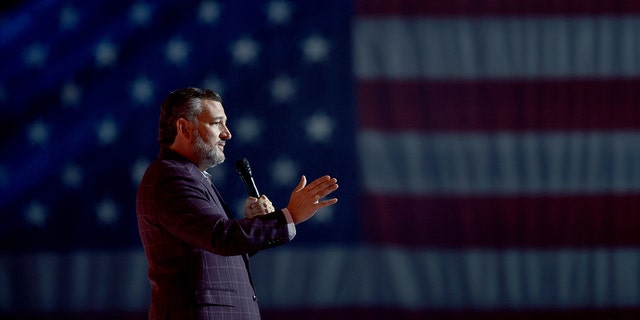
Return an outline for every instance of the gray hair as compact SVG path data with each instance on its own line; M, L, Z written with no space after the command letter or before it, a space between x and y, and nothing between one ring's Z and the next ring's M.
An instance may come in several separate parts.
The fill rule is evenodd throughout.
M177 132L175 124L178 119L184 118L193 123L196 123L198 115L202 112L201 99L212 100L222 102L220 95L213 90L188 87L172 91L163 102L161 107L161 111L158 124L158 141L161 147L166 147L170 145L174 142Z

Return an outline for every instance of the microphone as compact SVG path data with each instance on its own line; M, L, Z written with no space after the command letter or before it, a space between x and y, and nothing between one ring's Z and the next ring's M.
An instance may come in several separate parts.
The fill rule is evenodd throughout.
M238 171L239 175L245 186L249 195L253 197L259 198L259 193L253 178L250 166L248 161L245 157L235 163L236 169Z

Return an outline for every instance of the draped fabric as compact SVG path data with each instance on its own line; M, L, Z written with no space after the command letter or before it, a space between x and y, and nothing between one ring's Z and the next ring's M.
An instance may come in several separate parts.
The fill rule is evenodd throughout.
M136 233L133 197L140 172L156 154L155 138L156 112L164 92L186 85L206 86L221 91L233 138L226 146L227 159L249 158L258 188L281 208L301 173L310 177L327 173L339 178L338 203L299 227L292 244L259 253L250 259L263 319L635 319L640 317L640 38L640 2L628 0L504 0L204 1L110 2L110 6L69 1L33 0L4 11L0 26L0 57L11 62L0 67L1 140L0 181L0 317L145 319L149 292L144 255ZM245 192L231 165L225 164L210 171L226 202L239 213Z

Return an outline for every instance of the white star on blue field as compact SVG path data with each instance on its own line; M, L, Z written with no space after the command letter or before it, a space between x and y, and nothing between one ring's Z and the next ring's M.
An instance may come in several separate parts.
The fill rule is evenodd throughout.
M4 12L0 18L5 28L0 33L0 59L12 62L0 67L0 96L2 157L0 161L0 207L4 213L0 221L3 247L18 244L27 248L138 247L134 200L138 184L146 168L157 156L157 121L161 102L170 91L187 86L205 87L218 91L222 96L233 138L226 144L226 163L209 170L225 199L238 215L246 193L232 163L245 156L250 161L258 188L279 208L286 207L291 192L303 174L309 179L328 174L340 178L339 205L324 209L323 214L303 225L296 243L358 241L357 203L358 195L355 137L356 126L349 32L350 5L335 1L321 5L313 1L186 1L177 8L171 1L140 1L120 3L50 1L31 8L29 15ZM327 5L336 6L337 15L331 19L312 13ZM82 243L76 241L84 236L92 240Z

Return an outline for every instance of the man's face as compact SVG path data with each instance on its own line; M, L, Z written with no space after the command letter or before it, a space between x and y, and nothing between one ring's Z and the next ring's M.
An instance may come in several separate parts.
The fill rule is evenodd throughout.
M197 125L195 129L193 144L196 155L200 161L201 167L205 167L209 168L216 165L223 163L225 159L224 148L226 141L231 138L231 134L226 125L227 118L221 103L216 101L203 99L201 102L203 111L197 118Z

